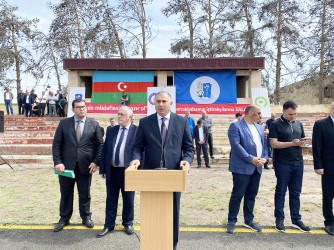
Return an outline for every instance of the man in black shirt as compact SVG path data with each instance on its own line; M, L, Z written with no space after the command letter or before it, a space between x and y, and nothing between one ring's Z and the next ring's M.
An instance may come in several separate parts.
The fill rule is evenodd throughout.
M284 219L284 206L286 190L289 188L289 200L290 212L292 223L292 227L296 228L304 232L311 232L310 228L304 225L305 224L301 221L300 208L300 195L302 186L303 172L303 163L302 148L306 143L304 130L302 124L296 120L297 110L297 104L292 101L288 101L283 104L283 115L271 123L269 134L270 142L271 146L274 150L273 157L273 162L277 181L275 193L275 205L276 231L285 232Z

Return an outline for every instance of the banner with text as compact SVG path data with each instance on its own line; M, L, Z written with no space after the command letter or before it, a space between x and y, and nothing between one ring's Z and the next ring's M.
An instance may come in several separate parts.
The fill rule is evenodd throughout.
M252 93L252 99L254 104L260 108L261 108L262 117L270 117L271 115L270 104L269 106L268 92L266 88L253 88L251 89Z
M72 117L74 114L72 110L72 104L73 100L77 99L81 99L85 100L85 87L70 87L69 91L68 102L68 106L67 117Z
M176 104L176 114L184 115L185 111L188 110L193 114L201 114L202 110L206 110L208 115L234 115L239 112L243 114L245 109L249 104L214 104L210 105L202 104ZM87 108L87 113L113 114L117 114L119 109L121 106L118 104L108 104L110 103L100 104L86 102ZM133 111L134 115L147 115L147 104L129 104L129 106Z

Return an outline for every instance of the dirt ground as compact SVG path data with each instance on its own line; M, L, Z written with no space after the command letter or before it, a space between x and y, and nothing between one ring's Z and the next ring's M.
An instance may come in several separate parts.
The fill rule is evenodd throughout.
M53 168L46 168L14 166L14 171L3 165L0 169L1 180L0 185L0 224L49 224L56 223L59 219L59 204L60 194L57 176L53 172ZM225 165L212 165L212 169L193 167L187 177L186 192L182 193L180 221L180 225L202 225L223 226L227 225L228 204L232 188L232 176ZM303 190L301 196L301 213L303 222L311 227L323 227L323 222L321 203L321 184L320 177L314 173L313 166L305 166L303 185ZM263 226L273 226L275 221L274 216L274 193L276 182L274 170L263 170L259 191L256 201L254 213L256 222ZM96 172L93 177L91 192L92 201L91 203L92 217L96 225L104 225L106 190L104 181ZM74 212L70 223L81 223L78 211L78 201L77 192L75 195ZM135 199L135 224L140 224L140 215L139 202L140 195L137 191ZM286 225L291 225L288 206L288 194L285 203ZM120 198L117 220L117 224L121 225L122 202ZM243 225L242 207L238 217L238 224Z

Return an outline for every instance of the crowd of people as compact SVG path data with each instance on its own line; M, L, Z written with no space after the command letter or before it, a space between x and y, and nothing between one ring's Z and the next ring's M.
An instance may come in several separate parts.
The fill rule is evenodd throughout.
M24 115L27 117L32 117L34 116L43 117L46 115L53 117L66 117L67 99L58 89L55 94L53 91L49 91L47 95L45 91L43 91L39 94L36 94L34 90L26 90L25 94L21 88L17 94L18 111L18 115ZM7 115L14 114L12 106L13 95L7 86L4 93L4 97Z

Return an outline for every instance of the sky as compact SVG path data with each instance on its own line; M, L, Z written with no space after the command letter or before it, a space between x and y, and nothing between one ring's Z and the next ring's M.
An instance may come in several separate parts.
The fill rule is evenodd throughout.
M170 53L169 50L171 42L179 36L177 32L180 28L176 21L176 16L172 16L168 18L161 13L161 9L166 6L168 0L153 0L152 4L147 6L146 11L147 16L151 18L153 23L152 30L153 34L156 35L155 39L151 41L148 45L147 58L172 58L177 56ZM17 13L20 17L29 19L36 18L40 20L38 24L38 29L47 33L50 25L55 16L52 11L48 8L47 4L50 0L6 0L7 3L12 6L16 6L19 8ZM22 78L21 85L23 90L30 89L35 86L35 80L27 74L22 74ZM43 90L47 84L44 80L39 86L35 87L35 91L37 94ZM8 72L8 77L15 80L15 71ZM67 84L67 74L65 73L61 80L63 84ZM55 86L52 90L56 90L56 79L55 77L50 85ZM55 4L61 2L57 0L51 0L51 2ZM16 96L16 89L13 87L12 93ZM3 102L3 95L0 95L0 102ZM13 101L16 102L16 97ZM140 55L136 57L141 57Z

